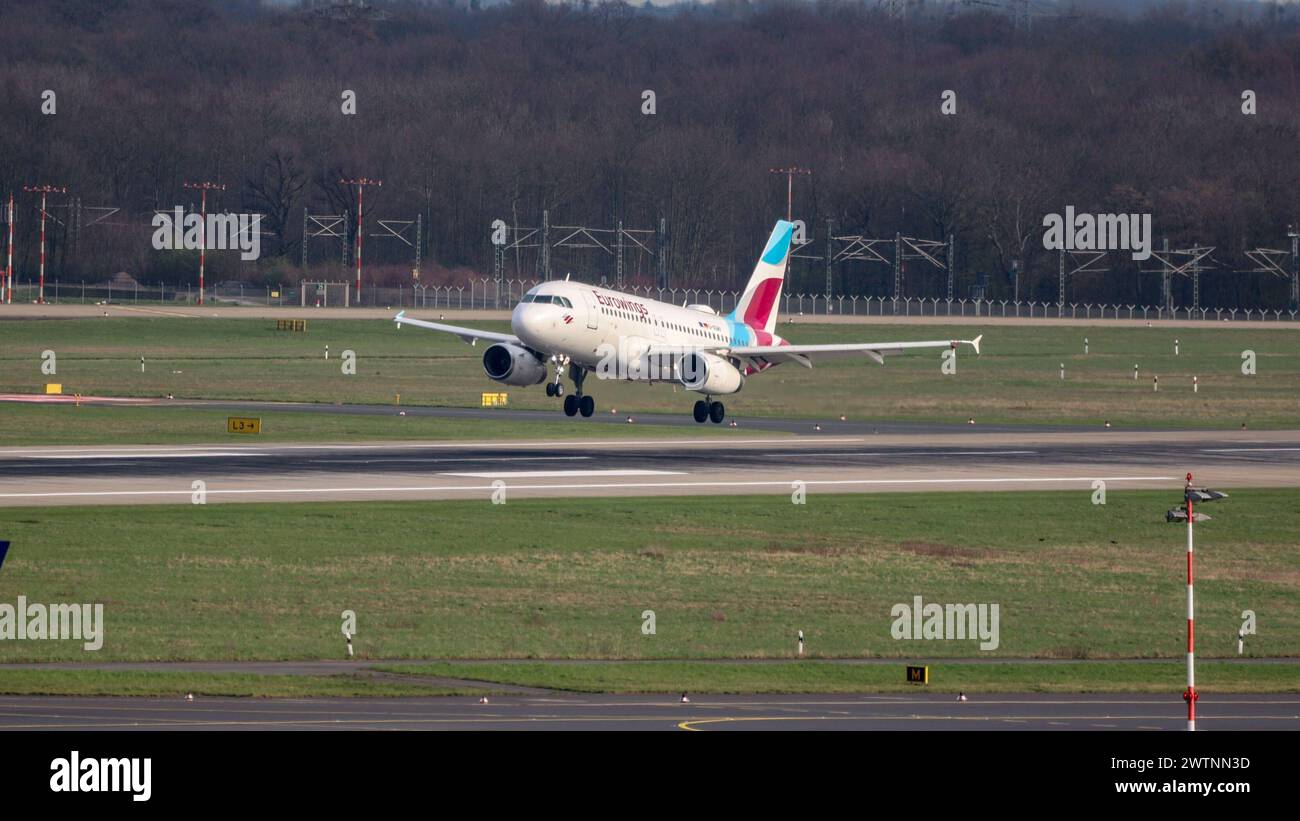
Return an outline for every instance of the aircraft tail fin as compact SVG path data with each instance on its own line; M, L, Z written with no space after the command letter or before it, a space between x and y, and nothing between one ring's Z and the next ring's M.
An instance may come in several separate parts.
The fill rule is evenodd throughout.
M778 312L778 304L783 284L792 243L793 223L781 219L776 224L748 283L732 314L733 319L744 323L754 329L772 333L776 324Z

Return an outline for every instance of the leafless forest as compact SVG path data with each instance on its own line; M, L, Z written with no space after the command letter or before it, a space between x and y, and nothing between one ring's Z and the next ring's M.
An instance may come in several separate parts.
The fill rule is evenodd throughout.
M794 179L793 216L807 224L810 255L825 254L827 233L955 239L956 291L963 297L984 273L990 297L1008 297L1018 261L1021 299L1056 300L1058 257L1042 245L1042 216L1071 206L1087 212L1151 212L1158 246L1215 245L1214 269L1202 279L1202 304L1285 306L1288 282L1255 272L1246 251L1259 247L1289 250L1300 175L1300 16L1276 6L1168 4L1129 14L1066 8L1020 20L993 5L914 6L901 17L871 2L730 2L656 10L615 3L381 3L365 14L328 14L291 4L204 0L49 0L0 3L0 192L16 194L15 269L24 277L36 266L37 200L22 187L48 183L69 188L50 199L51 276L91 281L124 270L145 282L196 280L193 254L153 250L149 222L154 210L198 205L186 182L210 180L227 186L208 207L265 214L263 258L242 264L234 253L210 255L208 277L274 284L302 277L304 213L355 215L355 193L339 180L361 176L384 180L365 194L367 278L380 285L410 280L414 249L393 238L370 238L380 220L420 220L423 282L492 275L491 223L538 228L545 210L551 225L666 229L665 266L671 283L731 288L741 285L774 220L786 211L786 179L770 169L797 165L813 172ZM1075 277L1072 298L1156 304L1161 279L1124 255L1111 253L1107 272ZM882 296L893 287L888 266L851 261L834 267L834 291ZM554 275L613 276L612 258L597 249L553 249ZM313 238L307 248L312 275L344 274L344 239ZM825 266L816 260L798 260L790 288L809 293L825 290ZM536 248L506 253L505 276L535 276L542 261ZM911 295L942 296L943 277L915 265L905 285ZM652 283L656 266L649 254L626 254L629 280ZM944 91L955 91L956 114L940 112ZM355 91L356 114L343 113L344 92ZM1257 112L1242 113L1246 90L1255 94Z

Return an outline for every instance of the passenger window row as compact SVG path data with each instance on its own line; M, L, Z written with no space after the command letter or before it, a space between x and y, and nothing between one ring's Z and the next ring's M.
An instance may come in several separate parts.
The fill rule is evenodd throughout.
M649 318L646 316L609 308L601 308L601 312L607 315L650 324L656 324L680 332L708 338L725 343L728 339L725 335L678 324Z

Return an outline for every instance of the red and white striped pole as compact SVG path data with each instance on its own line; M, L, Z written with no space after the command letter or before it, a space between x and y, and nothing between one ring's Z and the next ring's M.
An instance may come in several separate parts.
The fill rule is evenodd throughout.
M201 191L200 259L199 280L198 305L204 304L205 280L206 232L206 194L208 190L225 191L226 185L213 182L205 181L196 183L185 182L182 187L189 189L197 189Z
M356 261L357 265L355 297L358 305L360 305L361 299L361 282L362 260L363 230L363 187L358 185L357 231L357 246Z
M40 238L39 267L39 282L38 303L45 304L44 291L46 260L46 218L47 214L46 207L48 193L66 193L67 188L47 184L38 186L24 186L24 191L41 194L41 200L40 211L41 215Z
M1186 503L1187 525L1187 690L1183 695L1188 707L1188 731L1195 731L1195 703L1198 698L1195 686L1194 647L1193 541L1194 510L1191 489L1192 475L1189 471L1187 475Z
M356 277L355 290L356 304L360 305L361 296L363 229L363 193L364 187L369 185L382 186L382 180L362 178L340 180L341 184L356 185L358 194L357 209L356 254Z
M13 288L13 250L14 216L15 211L13 193L11 192L8 204L8 247L7 252L6 275L7 280L6 299L8 303L12 304Z
M44 293L46 258L46 202L47 194L42 191L41 201L40 249L39 258L39 281L38 304L45 304Z
M207 191L205 188L201 193L200 258L199 280L198 305L204 305L205 277L206 230L206 195Z

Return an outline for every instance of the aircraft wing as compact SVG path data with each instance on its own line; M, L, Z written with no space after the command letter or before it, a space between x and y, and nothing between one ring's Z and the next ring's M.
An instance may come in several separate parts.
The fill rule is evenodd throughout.
M829 357L862 354L883 365L884 356L899 354L911 349L930 348L954 348L959 344L970 344L979 355L982 334L971 340L952 340L806 345L758 346L737 346L726 350L730 355L752 359L759 363L795 362L809 368L813 367L815 360Z
M453 334L457 336L463 341L473 345L480 339L495 342L511 343L522 346L524 345L515 335L505 334L421 320L405 317L404 311L393 317L399 328L402 324L408 324L432 330Z

